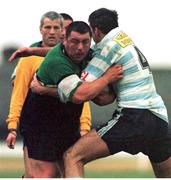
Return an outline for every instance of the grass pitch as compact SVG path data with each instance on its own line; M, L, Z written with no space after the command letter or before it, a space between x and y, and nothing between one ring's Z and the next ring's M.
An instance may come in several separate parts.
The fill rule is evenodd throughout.
M126 158L117 159L112 158L108 158L106 159L102 159L94 161L90 163L85 166L85 177L88 178L151 178L155 177L150 166L145 167L147 168L137 169L136 167L137 165L135 160L134 159ZM11 157L6 158L4 157L0 159L0 178L19 178L23 175L24 169L23 159L21 158L15 158Z

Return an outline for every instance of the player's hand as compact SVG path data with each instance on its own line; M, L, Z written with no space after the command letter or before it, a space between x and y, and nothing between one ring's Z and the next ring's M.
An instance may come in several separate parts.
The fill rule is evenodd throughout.
M107 70L104 74L103 76L111 83L113 83L121 79L122 77L123 79L123 69L121 65L115 65L117 64L113 65L109 68Z
M8 61L11 62L15 59L21 57L25 57L31 55L31 50L32 52L31 48L26 47L22 47L22 48L17 49L10 57Z
M40 95L48 95L54 97L58 98L57 97L57 88L43 86L40 82L36 77L36 75L35 75L31 83L31 87L30 85L32 92L36 93Z
M35 74L31 83L31 87L30 85L32 92L42 95L40 94L43 94L43 92L42 92L44 88L45 87L41 85L41 84L36 77L36 76Z
M16 141L17 134L16 131L12 131L8 133L8 135L6 139L6 143L7 145L10 149L14 149Z

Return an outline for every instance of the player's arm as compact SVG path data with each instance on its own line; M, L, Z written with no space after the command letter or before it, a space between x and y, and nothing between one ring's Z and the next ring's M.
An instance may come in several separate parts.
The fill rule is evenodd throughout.
M121 66L119 65L113 65L115 66L111 66L104 74L104 75L97 79L91 82L84 82L75 74L65 77L58 85L58 96L59 96L61 101L64 102L71 101L77 104L92 100L101 93L106 86L108 86L108 84L113 83L117 81L123 77L123 71Z
M15 59L21 57L25 57L33 55L45 57L48 52L51 48L49 47L23 47L18 49L10 56L9 61L10 62L11 62Z
M17 133L16 133L20 115L21 111L26 95L27 94L30 81L30 79L28 76L27 72L26 72L28 67L24 67L23 65L23 61L19 61L16 72L16 77L15 77L13 89L11 97L9 113L8 117L6 121L8 130L9 131L8 135L6 139L7 146L10 148L14 148L15 142L16 144L16 139Z
M68 76L61 81L58 85L58 90L57 88L58 93L56 93L56 88L51 88L42 86L37 80L31 83L31 88L33 92L40 94L44 94L54 96L59 96L62 102L72 101L73 102L78 104L81 103L92 100L102 92L107 85L113 82L115 82L123 77L122 72L122 67L119 65L115 65L108 69L106 73L103 76L96 80L92 82L82 82L82 80L76 75L75 74ZM99 99L102 103L102 101L106 102L104 104L111 103L114 99L115 97L110 96L111 99L109 101L109 95L107 98L107 93L104 97L104 92L103 95L103 101L102 99L102 95L100 95ZM106 96L107 100L104 100L105 96ZM96 103L98 103L97 100L96 98Z
M40 95L47 95L55 97L57 97L57 88L54 88L43 86L39 80L38 80L36 76L34 76L34 78L32 82L31 83L31 88L32 92L36 93ZM106 105L112 103L115 99L114 93L112 93L111 87L109 88L110 87L106 87L93 99L91 100L98 105L103 106L101 105Z
M91 82L85 82L81 84L81 85L77 87L74 93L73 92L72 101L75 103L81 103L87 101L92 100L100 94L110 83L114 83L123 77L123 71L121 66L119 65L115 65L113 66L112 66L105 72L103 76ZM115 98L114 96L113 98Z
M32 92L36 93L40 95L47 95L55 97L57 97L57 88L47 87L42 85L40 81L37 79L36 75L35 75L31 83L30 87L32 91Z

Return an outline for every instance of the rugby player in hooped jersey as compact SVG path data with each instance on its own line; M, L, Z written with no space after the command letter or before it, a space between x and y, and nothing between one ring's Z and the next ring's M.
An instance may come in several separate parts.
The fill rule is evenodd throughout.
M65 172L65 177L84 177L84 172L83 170L84 164L98 158L105 157L112 155L121 151L124 151L134 155L141 152L148 156L152 165L156 177L163 178L171 178L171 132L167 114L167 110L161 97L157 94L151 70L145 57L135 45L129 36L118 27L118 12L102 8L93 12L89 17L89 22L92 30L93 38L96 44L94 47L95 57L90 62L82 75L82 80L95 82L107 69L108 73L113 69L108 68L114 63L122 65L123 69L123 77L117 84L113 84L115 88L117 107L111 119L105 124L100 127L94 129L80 139L70 148L66 152L64 156ZM91 99L97 90L89 88L91 84L85 83L80 84L81 80L75 78L75 81L73 80L74 87L66 90L62 88L67 86L67 79L63 79L58 86L58 93L63 101L71 101L75 103L81 103ZM91 97L89 94L91 91Z

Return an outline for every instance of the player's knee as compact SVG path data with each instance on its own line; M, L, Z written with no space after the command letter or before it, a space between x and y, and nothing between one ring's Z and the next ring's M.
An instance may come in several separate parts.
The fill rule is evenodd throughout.
M64 163L65 162L67 162L74 161L75 157L72 146L71 148L70 148L66 151L65 152L63 156Z
M32 178L55 178L57 173L56 170L56 168L47 166L45 165L37 165L33 170L31 173Z
M72 159L72 151L73 150L69 149L68 150L64 152L63 157L64 161L68 160L67 161L70 159Z

